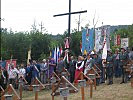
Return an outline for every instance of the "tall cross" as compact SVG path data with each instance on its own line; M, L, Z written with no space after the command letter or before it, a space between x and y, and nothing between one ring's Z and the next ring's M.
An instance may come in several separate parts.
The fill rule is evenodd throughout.
M69 13L60 14L54 15L52 16L55 17L60 16L69 15L68 20L68 37L70 37L70 31L71 27L70 29L71 23L71 14L73 14L86 13L87 11L87 10L75 12L71 12L71 0L69 0Z

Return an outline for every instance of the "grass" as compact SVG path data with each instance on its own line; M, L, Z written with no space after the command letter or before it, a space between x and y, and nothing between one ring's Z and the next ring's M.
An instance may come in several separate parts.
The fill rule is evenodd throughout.
M113 85L106 85L106 83L104 84L99 84L101 85L97 86L97 91L96 89L95 91L93 87L93 96L92 99L90 99L89 94L89 87L85 87L85 100L133 100L133 88L132 88L130 83L123 84L119 84L121 80L122 79L116 79L115 78L114 83ZM38 95L38 100L52 100L51 94L51 90L43 90L39 92L38 94L39 96ZM35 93L32 91L23 91L23 100L34 100ZM80 94L80 89L79 87L79 92L74 94L71 94L68 96L68 100L82 100L81 93ZM63 98L60 96L55 96L55 100L59 100Z

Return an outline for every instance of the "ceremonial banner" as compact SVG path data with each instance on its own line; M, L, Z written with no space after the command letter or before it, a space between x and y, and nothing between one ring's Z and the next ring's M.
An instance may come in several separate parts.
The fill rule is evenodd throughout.
M60 56L60 54L59 47L57 47L57 51L56 55L57 53L56 58L56 62L57 64Z
M54 58L54 50L52 50L52 53L51 58Z
M108 26L105 28L106 40L107 46L107 50L110 50L110 26Z
M83 54L84 50L86 50L86 29L83 29L82 32L82 52Z
M56 53L56 48L55 46L54 55L54 60L56 63L56 59L57 51Z
M95 50L94 49L94 29L93 28L89 30L89 51ZM88 51L88 50L87 49L87 51Z
M121 48L127 48L128 47L129 39L127 38L121 38Z
M102 59L106 59L107 57L107 44L106 40L106 36L105 34L104 39L103 48Z
M65 40L65 48L68 49L69 47L69 39L67 37Z
M16 59L12 59L12 61L10 60L6 60L6 70L10 64L13 64L14 67L16 67Z
M120 35L117 35L117 46L120 46L121 42Z
M29 60L31 59L31 48L30 46L28 53L27 64L29 64Z
M5 67L6 67L6 61L0 61L0 66Z
M60 55L62 55L63 51L61 46L60 49Z
M95 30L95 51L98 52L100 48L101 50L102 48L102 44L103 42L101 40L101 32L103 32L99 29L100 30Z

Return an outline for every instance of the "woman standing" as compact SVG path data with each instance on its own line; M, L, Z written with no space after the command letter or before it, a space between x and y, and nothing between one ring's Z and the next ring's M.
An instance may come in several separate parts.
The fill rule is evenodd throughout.
M80 72L83 72L84 60L83 62L84 59L81 55L80 57L79 55L78 60L76 64L75 77L76 81L74 82L78 83L78 78L77 78Z

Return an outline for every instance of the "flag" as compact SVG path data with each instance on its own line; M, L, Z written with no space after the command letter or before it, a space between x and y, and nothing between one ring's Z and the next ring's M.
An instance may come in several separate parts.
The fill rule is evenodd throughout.
M121 40L120 35L117 35L117 46L120 46L121 42Z
M52 50L52 53L51 58L54 58L54 50Z
M56 62L57 64L60 57L60 51L58 46L57 48L57 52L56 55L57 53L56 58Z
M61 45L60 50L60 54L61 56L63 52L62 47Z
M68 50L65 50L65 55L63 61L66 61L64 62L69 63L69 61Z
M107 45L106 38L106 34L104 37L103 48L102 59L106 59L107 57Z
M65 40L65 48L69 48L69 41L67 37Z
M102 36L101 38L102 34L102 30L100 29L97 30L96 28L95 33L95 51L97 52L101 49L102 49L103 40L102 42L101 40Z
M110 50L110 26L107 26L105 30L106 37L107 49L108 50Z
M54 60L56 63L56 59L57 51L56 53L56 48L55 46L54 55Z
M82 50L80 50L84 52L81 53L84 53L85 48L86 50L86 29L82 29Z
M2 61L1 59L0 64L0 66L4 67L2 68L6 67L6 61Z
M94 50L94 29L93 28L89 30L89 50L86 51L90 51Z
M87 55L87 51L85 49L84 51L84 55Z
M28 52L27 64L31 63L29 61L31 58L31 45Z

